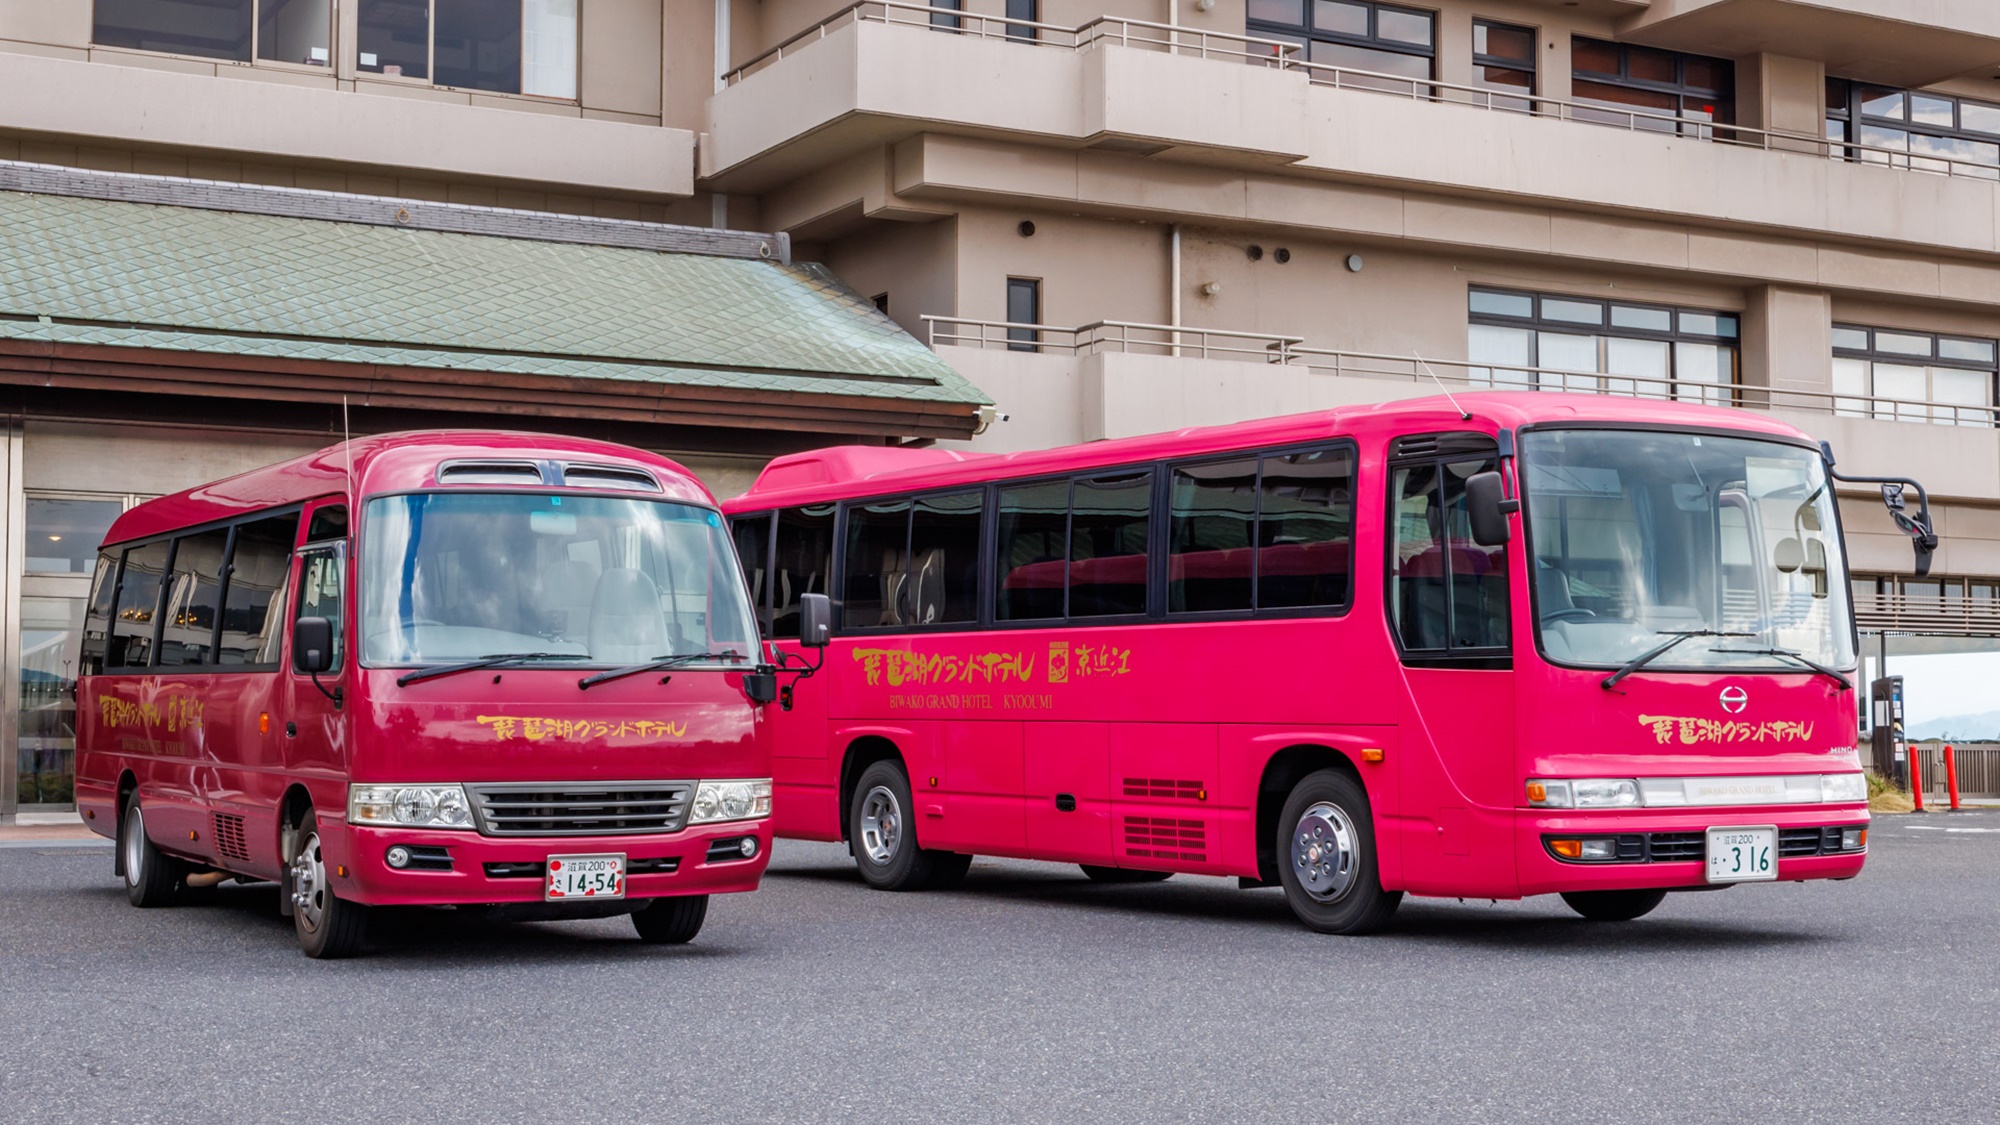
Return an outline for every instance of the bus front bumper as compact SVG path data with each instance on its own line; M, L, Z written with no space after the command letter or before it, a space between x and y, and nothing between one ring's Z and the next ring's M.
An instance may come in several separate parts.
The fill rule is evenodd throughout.
M1710 828L1773 826L1778 830L1777 882L1852 878L1866 863L1866 846L1849 847L1853 829L1867 829L1870 816L1864 804L1807 806L1585 811L1517 810L1517 865L1521 895L1598 890L1704 888L1732 885L1708 881L1705 837ZM1597 860L1568 859L1556 854L1557 841L1610 841L1617 858Z
M472 832L347 825L344 832L325 832L322 846L337 895L365 905L477 905L544 902L548 857L616 854L626 856L625 900L755 891L768 864L773 835L769 818L702 825L671 833L615 836L493 837ZM391 848L401 848L410 857L401 869L389 863ZM753 855L743 856L742 841L754 840Z

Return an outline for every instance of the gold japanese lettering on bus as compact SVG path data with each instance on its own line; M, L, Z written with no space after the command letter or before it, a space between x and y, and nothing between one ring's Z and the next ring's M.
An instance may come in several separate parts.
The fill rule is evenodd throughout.
M500 716L476 715L477 723L492 730L497 742L518 738L533 741L552 739L570 741L600 740L612 738L633 737L648 739L682 739L686 734L686 724L666 721L644 720L613 721L590 719L570 719L530 716Z
M1033 681L1036 665L1035 656L1021 653L991 652L968 656L925 654L893 649L856 648L853 657L861 663L868 685L940 684L961 683L1027 683Z
M202 728L205 704L191 695L172 695L158 701L133 702L101 694L98 698L100 722L109 729L148 729L163 728L170 733Z
M1755 722L1699 718L1640 715L1637 720L1650 728L1660 745L1677 741L1686 745L1706 743L1731 744L1809 742L1813 736L1814 723L1784 720Z
M1068 684L1128 675L1133 669L1131 649L1114 645L1051 640L1045 662L1038 653L994 651L969 655L933 654L883 648L857 648L851 651L869 686L948 689L961 685L995 685L1005 688ZM946 691L896 692L886 696L889 708L960 711L1053 711L1058 693L1010 691L995 693Z

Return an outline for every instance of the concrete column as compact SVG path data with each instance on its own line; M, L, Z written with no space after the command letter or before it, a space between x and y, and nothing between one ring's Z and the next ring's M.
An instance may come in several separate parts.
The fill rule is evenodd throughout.
M1742 384L1748 387L1821 392L1831 391L1831 296L1822 291L1776 286L1763 286L1750 289L1741 325Z
M1736 60L1736 103L1737 123L1748 127L1816 136L1823 136L1825 69L1821 62L1763 53ZM1810 143L1777 141L1773 147L1817 153L1824 150Z

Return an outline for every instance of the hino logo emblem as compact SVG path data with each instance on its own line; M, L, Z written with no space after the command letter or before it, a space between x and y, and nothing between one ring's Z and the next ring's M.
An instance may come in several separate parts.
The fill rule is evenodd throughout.
M1720 705L1728 714L1738 714L1746 709L1748 702L1748 696L1746 691L1738 685L1724 688L1720 694Z

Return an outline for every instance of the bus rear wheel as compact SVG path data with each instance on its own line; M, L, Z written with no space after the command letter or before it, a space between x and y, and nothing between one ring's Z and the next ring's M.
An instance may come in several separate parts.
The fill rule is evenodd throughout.
M641 941L648 944L685 944L697 936L704 924L709 901L707 894L656 898L648 905L632 913L630 917Z
M920 848L910 814L914 806L906 774L897 762L884 760L871 764L860 775L849 809L849 830L853 853L862 878L871 888L899 891L946 887L962 879L970 865L971 856Z
M1593 921L1620 922L1633 920L1649 913L1661 904L1666 896L1666 890L1619 890L1603 891L1566 892L1561 894L1563 901L1580 916Z
M183 868L181 862L160 852L147 836L137 791L130 796L120 824L119 845L128 900L134 907L149 908L167 905L174 900Z
M1086 865L1079 865L1084 875L1093 882L1111 884L1151 883L1164 881L1172 877L1172 872Z
M298 849L289 866L287 883L293 905L293 916L298 939L305 955L317 959L345 958L359 951L366 935L367 907L340 898L335 894L326 867L315 814L308 812L297 830Z
M1304 925L1323 933L1357 935L1381 929L1395 912L1403 894L1381 888L1371 811L1365 791L1351 777L1329 768L1307 775L1294 786L1282 809L1277 828L1275 859L1289 906Z

